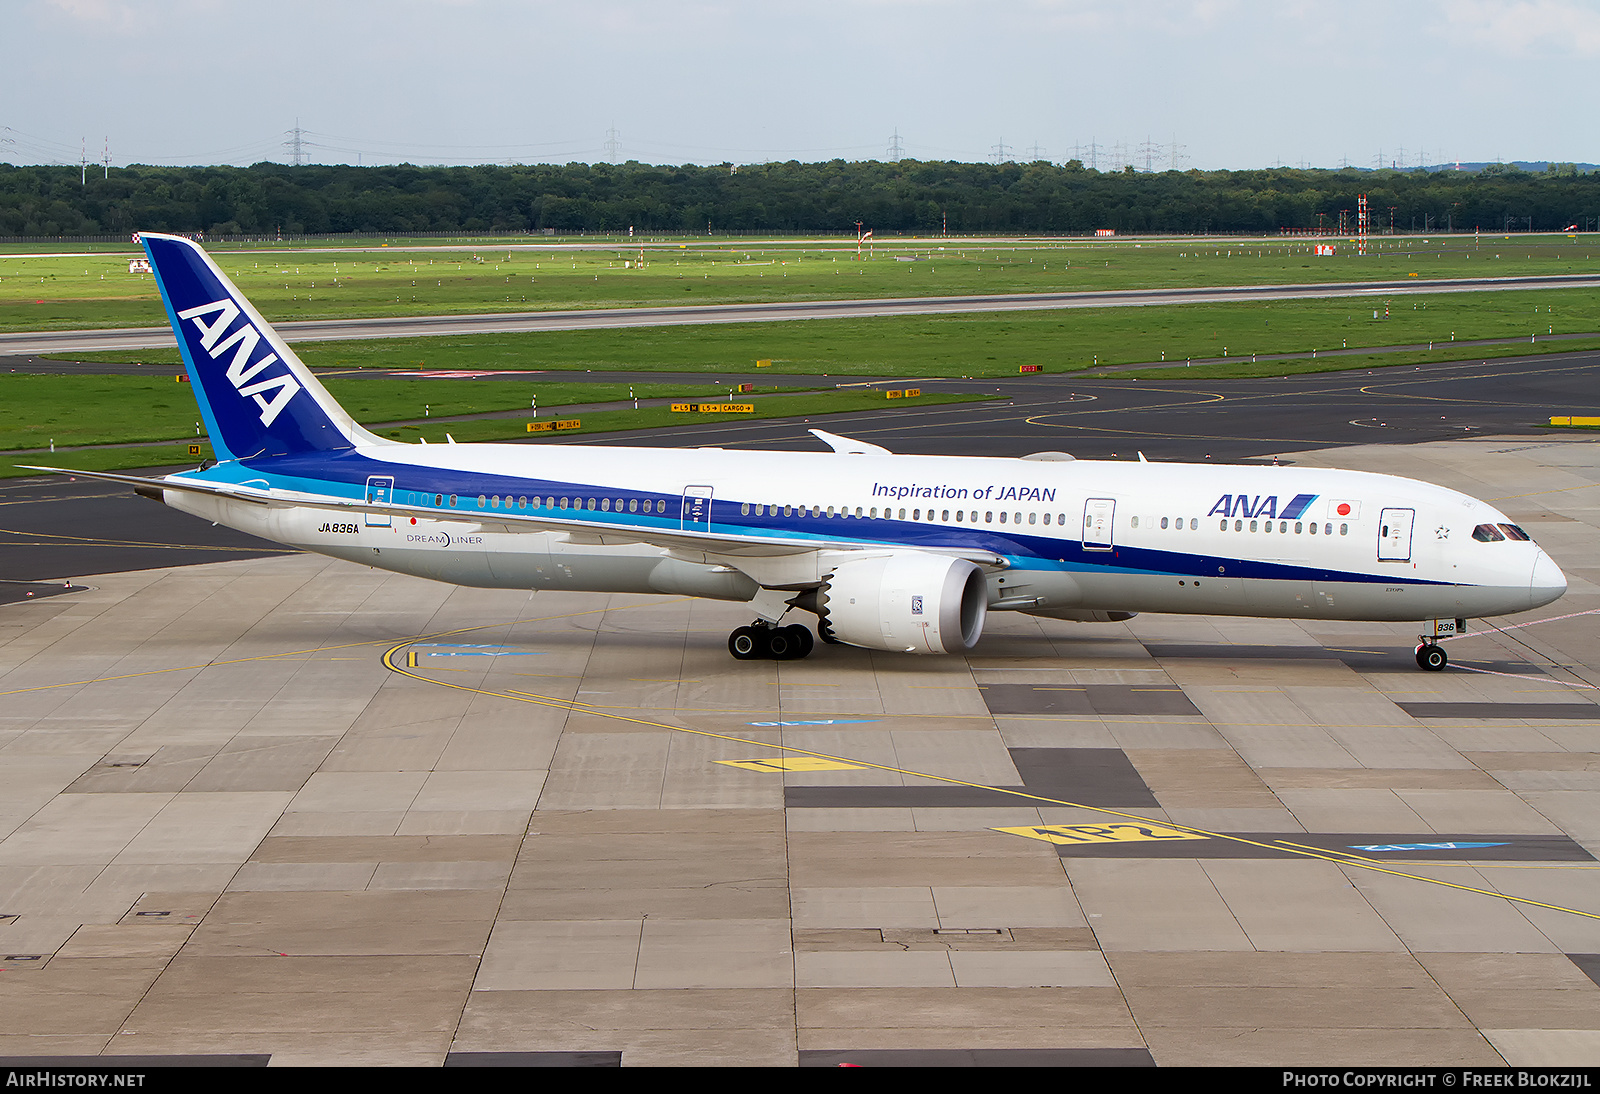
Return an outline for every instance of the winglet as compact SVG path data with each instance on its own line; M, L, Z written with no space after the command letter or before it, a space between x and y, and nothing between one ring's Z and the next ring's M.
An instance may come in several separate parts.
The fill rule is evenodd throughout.
M813 428L809 432L830 446L834 452L841 454L863 454L886 455L894 454L887 449L880 446Z

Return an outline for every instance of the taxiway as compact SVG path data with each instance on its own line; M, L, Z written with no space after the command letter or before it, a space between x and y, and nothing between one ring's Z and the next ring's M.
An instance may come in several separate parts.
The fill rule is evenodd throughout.
M1530 425L1591 391L1592 358L1248 382L1217 400L1185 386L1119 379L1120 413L1093 417L1094 402L979 407L963 426L941 409L826 426L908 450L1196 453L1412 474L1489 499L1530 530L1569 576L1565 599L1454 640L1446 673L1416 671L1405 626L1159 616L1081 625L996 613L972 655L924 660L827 645L802 662L732 662L724 646L739 606L668 598L465 590L262 546L97 485L15 483L0 498L6 528L39 541L0 546L0 558L86 587L0 605L0 1012L0 1052L8 1061L110 1056L248 1064L1201 1064L1590 1065L1600 1054L1600 613L1600 444ZM804 423L727 423L700 444L804 443ZM165 519L187 527L179 543L239 553L160 554ZM687 444L670 429L628 443Z

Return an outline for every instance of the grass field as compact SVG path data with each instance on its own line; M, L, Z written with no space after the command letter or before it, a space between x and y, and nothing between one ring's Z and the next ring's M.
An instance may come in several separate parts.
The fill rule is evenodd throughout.
M1210 304L619 329L298 344L295 351L312 367L543 370L653 370L712 373L753 370L757 359L771 359L773 372L835 376L1016 376L1021 365L1040 365L1049 371L1077 370L1106 365L1289 353L1434 342L1443 350L1452 341L1600 331L1600 293L1574 289L1445 294L1410 297L1224 303ZM176 350L74 355L74 359L179 364Z
M1573 353L1600 349L1600 334L1592 337L1558 341L1518 342L1509 345L1477 346L1469 349L1443 344L1432 350L1423 349L1378 353L1355 353L1254 361L1249 358L1214 361L1187 366L1140 369L1132 374L1143 380L1222 380L1394 368L1402 366L1470 360L1484 360ZM1097 372L1092 370L1086 375L1098 378L1131 375L1124 372ZM1596 408L1600 410L1600 391L1593 394Z
M1021 365L1059 372L1165 360L1173 369L1139 373L1195 379L1373 367L1422 361L1566 351L1600 345L1600 293L1560 289L1406 296L646 328L301 344L296 348L358 420L369 423L521 410L537 394L543 417L561 405L626 399L626 385L561 383L561 371L749 372L759 358L772 360L772 376L1015 377ZM1394 278L1597 272L1588 237L1456 237L1374 239L1369 256L1312 257L1310 241L1044 241L992 247L956 241L881 244L861 262L844 243L733 245L725 241L653 247L638 270L638 248L451 251L397 248L381 254L332 250L218 249L219 260L269 319L718 302ZM0 476L14 464L50 461L16 449L97 445L52 457L89 470L187 460L187 446L110 447L194 439L197 413L187 386L175 383L176 349L97 356L172 368L154 377L10 375L0 393ZM127 274L126 256L29 257L0 255L0 330L164 324L150 278ZM500 418L384 428L400 440L528 440L521 418ZM777 396L769 386L755 416L816 415L883 405L881 391ZM584 434L686 421L665 408L583 413ZM413 380L389 373L419 368L546 371L553 380ZM709 383L634 385L638 398L718 399L725 390ZM1509 338L1514 344L1470 348L1451 342ZM1347 348L1375 352L1311 359L1312 352ZM1591 340L1537 341L1538 336L1591 333ZM1301 360L1250 362L1252 355L1301 355ZM1178 363L1224 357L1227 362L1186 368ZM1383 350L1433 342L1433 350ZM929 395L922 404L961 398Z
M0 414L0 451L34 448L140 443L196 436L198 412L188 384L175 382L175 371L156 376L13 375L4 378L5 401ZM321 378L332 395L360 422L369 423L507 411L527 411L536 396L544 416L564 405L627 400L630 390L640 399L668 398L723 402L728 389L714 385L652 384L556 384L500 380L436 380L333 376ZM760 398L780 389L763 387L753 394ZM428 438L443 440L443 432L431 431Z
M271 320L312 319L665 305L1173 287L1600 272L1600 245L1589 235L1374 237L1365 257L1341 239L1335 257L1316 257L1311 240L1042 240L988 245L956 240L887 241L870 246L858 262L854 245L842 241L746 244L715 241L642 245L627 246L531 245L526 237L472 251L394 247L380 253L240 245L211 247L214 258ZM116 255L97 252L43 257L0 253L0 331L155 326L165 322L150 275L128 273L129 247Z
M18 465L40 465L88 470L114 470L200 461L188 453L188 444L200 443L203 458L214 455L207 439L192 436L194 411L190 402L186 420L171 403L158 407L138 402L139 395L170 398L174 388L187 400L187 385L161 384L138 377L40 377L46 380L130 381L107 389L124 398L90 403L80 417L95 424L97 439L52 437L62 451L17 453L13 434L0 434L0 458L0 478L32 474ZM678 413L665 406L582 412L579 429L545 434L528 434L526 416L445 421L378 429L379 434L406 442L447 443L448 437L460 442L512 441L559 442L576 436L675 425L789 417L802 418L911 405L949 404L998 398L994 396L928 393L913 400L890 402L882 391L851 391L766 395L753 399L754 413ZM174 444L140 444L154 431L162 441L175 435L136 424L140 406L150 407L147 417L165 413L185 442ZM43 413L65 404L36 399ZM517 386L499 381L474 385L485 389ZM714 399L702 392L697 398L706 402L725 402L725 393ZM541 422L565 416L541 413ZM64 448L70 443L89 447ZM372 382L354 381L356 387Z
M860 411L984 401L1002 396L928 393L911 400L891 403L882 392L856 391L778 395L754 401L754 413L684 413L661 407L582 413L580 431L529 435L522 419L484 419L379 430L383 435L408 442L424 438L430 443L444 443L447 431L456 441L533 440L540 443L557 443L576 435L754 419L801 418ZM804 426L797 426L797 435L804 434Z

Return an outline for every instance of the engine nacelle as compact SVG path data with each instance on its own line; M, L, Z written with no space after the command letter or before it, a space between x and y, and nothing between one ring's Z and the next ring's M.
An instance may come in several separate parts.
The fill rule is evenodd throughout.
M959 653L972 648L979 641L987 611L987 586L982 570L970 561L932 554L905 552L847 562L835 569L817 591L816 608L820 621L819 630L825 638L860 647L890 651L929 654Z

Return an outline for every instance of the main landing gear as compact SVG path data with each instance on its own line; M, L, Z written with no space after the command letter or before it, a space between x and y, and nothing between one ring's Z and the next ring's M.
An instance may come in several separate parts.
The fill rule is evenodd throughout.
M1415 657L1417 665L1422 669L1428 671L1441 671L1448 665L1448 658L1446 652L1437 642L1425 637L1417 647Z
M732 632L728 641L728 648L733 657L740 660L770 659L779 661L801 659L810 654L815 646L811 631L801 623L778 628L759 620L749 626L741 627Z

